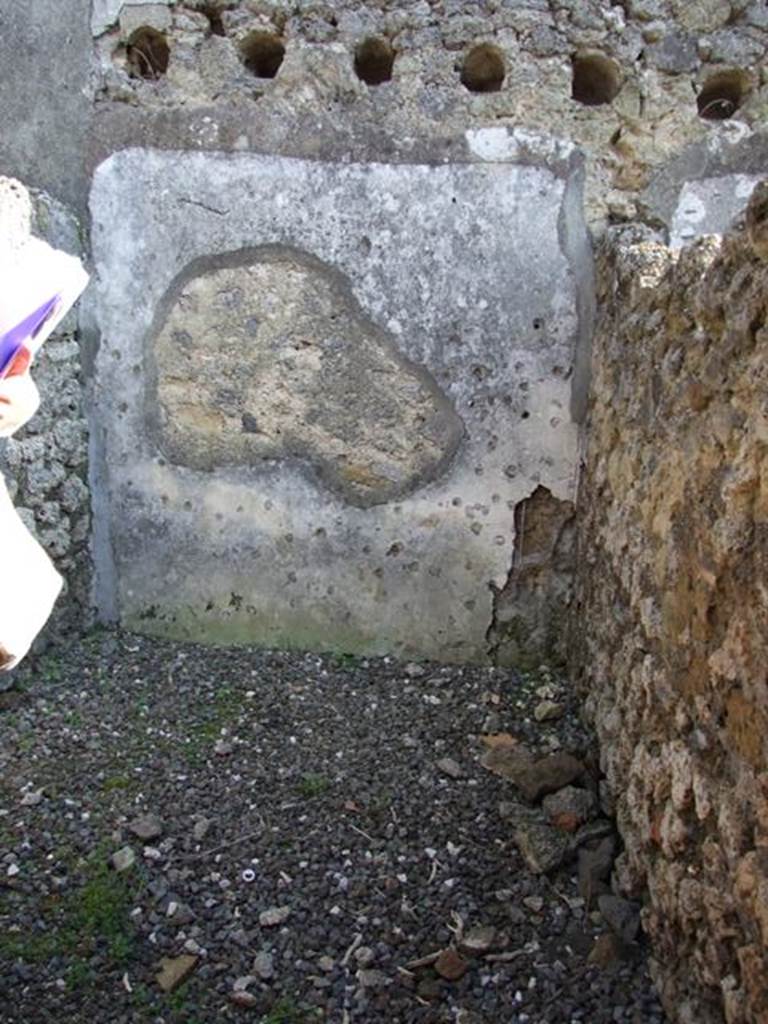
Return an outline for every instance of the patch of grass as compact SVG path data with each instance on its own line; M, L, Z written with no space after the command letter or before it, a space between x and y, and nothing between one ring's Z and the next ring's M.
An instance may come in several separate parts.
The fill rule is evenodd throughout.
M60 681L63 676L63 670L59 654L51 653L41 657L38 668L37 673L42 681L47 684L52 684Z
M24 933L6 933L0 936L0 957L9 960L22 960L27 963L41 963L59 955L65 955L70 952L69 944L63 945L59 933L55 932L34 934Z
M302 1024L306 1019L296 1004L288 998L283 998L264 1016L260 1019L259 1024Z
M394 801L393 795L389 790L385 789L377 793L369 800L366 808L368 817L375 822L381 822L389 817L389 813Z
M325 777L318 774L308 773L303 775L297 786L297 789L300 795L308 799L318 796L326 792L331 786L331 781Z
M242 708L242 698L239 692L230 686L225 685L218 687L206 702L191 710L189 720L185 722L186 736L183 753L189 763L193 766L201 761L210 747L219 737L223 728L230 725Z
M32 963L44 962L54 956L75 956L84 960L99 947L105 948L111 969L123 967L133 959L136 938L128 914L138 895L138 877L127 878L109 869L105 853L99 852L85 862L83 884L54 903L46 924L46 931L37 933L0 933L0 956ZM73 965L75 983L82 982L89 967L84 962L81 966Z
M66 982L67 988L71 991L82 991L94 986L98 979L96 974L87 962L83 960L76 960L69 968L66 975Z
M106 941L110 957L116 966L124 966L131 958L134 945L134 934L128 916L135 899L135 890L129 879L109 868L105 858L100 857L89 862L89 877L77 896L77 908L71 919L76 931L92 944L98 937Z
M115 791L126 790L132 788L135 784L134 780L125 775L115 775L105 778L102 784L102 790L107 793Z
M173 993L165 994L155 988L141 982L133 983L133 989L130 995L131 1017L132 1024L142 1022L153 1024L158 1020L163 1020L168 1024L207 1024L206 1020L199 1016L186 984Z
M344 669L350 671L359 667L361 661L361 657L351 653L341 652L332 655L330 659L332 665L340 669Z
M19 752L24 753L29 753L34 749L36 741L35 736L31 735L22 735L16 741L16 747Z
M180 985L179 988L165 996L165 1002L169 1009L175 1013L189 1013L192 1008L189 1001L189 988L187 983Z
M148 986L140 982L133 985L133 990L130 996L131 1008L141 1021L151 1019L152 1011L156 1003L156 1000Z

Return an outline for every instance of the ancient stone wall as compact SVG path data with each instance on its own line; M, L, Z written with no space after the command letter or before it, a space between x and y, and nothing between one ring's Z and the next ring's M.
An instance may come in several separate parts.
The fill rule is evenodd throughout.
M93 170L118 149L141 149L133 181L167 149L211 155L210 167L260 154L315 162L337 194L334 210L317 208L318 226L333 250L328 266L343 271L361 303L362 334L397 321L399 351L433 375L453 405L439 414L461 418L467 440L430 441L412 466L408 448L420 432L406 429L398 396L372 393L345 354L337 353L338 372L316 372L316 338L296 357L253 335L257 352L219 368L239 379L233 387L201 383L207 363L194 352L221 327L198 317L193 330L178 303L156 345L143 342L151 433L159 456L184 469L188 512L211 500L219 477L247 470L264 488L262 467L284 467L288 482L299 459L340 499L331 524L314 523L324 546L304 550L306 532L293 513L263 531L287 499L264 492L265 509L241 524L214 525L229 541L195 540L230 571L202 574L220 580L198 609L170 570L164 577L174 596L146 592L136 558L122 556L123 522L144 521L144 499L109 493L115 520L96 533L100 607L148 629L193 616L185 629L199 635L255 636L315 645L316 638L368 650L374 641L354 621L372 622L381 648L442 657L488 657L507 662L560 654L570 590L575 424L583 413L591 311L588 246L568 256L582 278L577 301L579 324L565 348L549 335L551 320L531 310L538 343L522 342L513 306L530 307L516 269L518 250L536 251L528 206L543 213L544 193L518 192L519 215L498 208L497 226L509 239L509 252L495 249L510 271L505 282L455 227L484 213L482 185L455 193L455 205L428 229L429 268L411 270L432 277L434 286L395 317L390 309L400 292L385 275L371 278L388 242L399 246L424 199L387 197L362 181L348 197L336 188L353 168L389 167L393 183L409 167L430 168L541 162L542 131L577 144L585 154L585 197L563 206L558 229L564 239L579 232L583 216L597 233L610 221L642 217L672 226L681 181L751 167L742 151L766 107L762 66L768 31L761 4L647 2L611 6L589 0L469 0L329 3L235 0L96 0L91 23L98 68L95 84L96 114L88 159ZM179 194L156 178L145 238L156 222L170 223L169 204L184 203L187 235L195 223L194 254L234 260L221 250L233 204L202 181ZM290 165L285 163L286 190L269 209L270 224L257 209L235 215L253 228L238 245L285 245L304 266L328 246L295 231ZM448 305L430 309L446 275L455 274L454 300L473 270L489 284L481 298L496 315L496 326L473 340L476 310L457 311L446 343L440 337ZM454 538L457 517L474 532L456 546L440 525L426 557L412 513L433 532L434 509L415 511L437 477L428 467L450 467L460 469L437 519ZM130 222L144 199L131 187L94 214L97 239L109 239L113 215ZM497 403L486 455L474 461L474 477L460 484L461 467L476 443L473 423L491 400ZM270 393L288 358L301 379L290 395L269 401L245 380L259 375ZM283 294L284 263L219 273L273 282L256 290ZM133 340L95 312L93 335L134 355ZM156 484L167 500L162 512L164 552L173 553L177 530L167 486ZM392 616L414 622L414 609L425 639L419 648L392 626ZM389 491L389 509L402 509L393 527L379 524L387 506L360 519L356 505L379 506ZM360 222L361 248L348 255L338 246L350 222ZM258 591L234 548L262 557ZM355 413L344 376L353 370L361 408ZM695 149L696 142L708 151L668 170L669 161ZM315 626L319 598L336 625ZM273 550L275 529L292 539L286 553ZM131 272L157 274L142 255ZM141 495L148 491L129 467L125 476ZM253 207L274 201L255 185ZM193 289L219 287L211 274ZM389 538L380 552L368 532ZM328 496L319 493L310 505L325 508ZM107 450L122 428L105 432ZM525 400L516 419L501 416ZM315 410L322 393L331 415ZM347 579L351 555L359 577Z
M612 221L644 219L672 226L682 182L706 177L701 189L720 188L718 175L736 169L746 174L739 187L747 195L764 150L745 150L766 112L765 55L768 25L763 2L632 0L611 6L592 0L394 0L390 2L243 0L40 0L33 12L15 2L1 15L8 100L0 114L7 168L20 169L80 211L95 168L119 150L282 156L343 168L348 163L432 166L536 160L537 134L543 131L575 143L586 153L584 215L596 233ZM569 473L538 468L551 454L546 445L517 444L516 434L507 432L506 443L519 448L514 487L492 488L489 496L506 517L495 535L508 555L481 569L473 562L476 594L460 596L474 622L474 652L508 661L522 656L521 642L561 650L559 622L567 605L570 583ZM248 408L239 418L243 436L198 440L186 462L232 465L246 451L269 462L258 417ZM574 432L559 394L571 388L572 413L579 420L586 388L583 344L573 361L548 360L561 376L537 381L558 392L559 407L544 421L544 434ZM309 440L289 433L271 452L276 465L287 445L292 459L309 444L309 460L334 483ZM120 344L90 321L84 349L88 370L101 343ZM220 203L189 194L187 209L215 219ZM183 442L149 410L154 432L178 453ZM173 381L174 399L201 426L199 402L184 402L182 381ZM108 563L112 544L107 530L97 530L94 549ZM521 389L547 366L524 366L512 387ZM486 498L460 495L464 507L485 518ZM99 458L91 469L102 510L106 501ZM572 202L559 225L566 234L582 214ZM118 234L124 213L117 205L103 227ZM67 88L53 85L45 73L30 75L32 56ZM105 432L95 415L94 450L103 456ZM486 362L479 358L453 374L485 373ZM445 465L451 445L436 447L430 464ZM581 299L582 336L589 331L589 302ZM67 24L71 46L56 46L60 24ZM467 193L461 217L471 217L477 199ZM588 252L570 255L588 277ZM360 309L380 329L380 307ZM156 392L164 403L171 395L162 379ZM542 550L516 538L519 526ZM38 114L32 124L26 114L31 96ZM477 379L477 391L489 391L493 383ZM467 254L457 250L454 257L460 267ZM686 195L686 209L702 205ZM545 492L561 505L549 507ZM214 242L208 255L222 255Z
M315 0L160 0L123 3L118 0L95 0L92 23L98 57L95 161L119 145L135 144L194 149L246 150L325 158L414 160L437 140L444 143L443 157L452 157L451 141L470 128L491 125L549 132L577 143L587 154L586 214L593 225L634 218L649 205L644 193L658 168L721 121L737 118L736 135L765 121L768 104L764 64L768 33L765 3L746 0L626 0L611 5L592 0L336 0L332 3Z
M600 737L603 763L626 846L616 881L634 894L647 887L645 926L653 943L656 976L671 1019L689 1024L754 1024L768 1020L768 760L768 576L768 326L768 185L754 193L748 215L749 227L722 242L710 237L676 254L638 228L620 229L600 246L598 300L601 311L593 355L593 386L580 499L577 614L574 623L574 661L587 694L587 709Z

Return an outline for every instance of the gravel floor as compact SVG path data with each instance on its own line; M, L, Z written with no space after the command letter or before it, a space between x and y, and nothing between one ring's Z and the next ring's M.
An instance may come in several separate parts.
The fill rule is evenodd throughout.
M523 676L509 671L243 650L221 651L100 632L18 670L13 689L0 694L0 1020L3 1024L143 1022L190 1024L250 1020L264 1024L311 1022L453 1022L459 1024L566 1022L657 1024L664 1018L647 975L644 948L638 940L610 944L607 957L591 952L608 934L606 922L577 878L577 832L561 867L537 876L525 867L509 815L527 814L512 783L479 763L494 738L509 732L538 753L562 749L591 764L590 744L560 683L545 672ZM566 705L565 715L539 725L532 712L543 700ZM608 823L585 825L599 836ZM588 772L579 786L595 786Z

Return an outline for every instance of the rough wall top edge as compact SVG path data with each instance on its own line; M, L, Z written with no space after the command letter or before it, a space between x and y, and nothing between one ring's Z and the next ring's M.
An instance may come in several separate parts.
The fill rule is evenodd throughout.
M242 112L214 108L170 112L103 111L96 118L87 160L92 185L103 166L123 151L158 150L169 153L223 154L232 160L257 155L325 162L410 165L415 164L432 165L472 163L513 163L523 166L546 166L557 178L567 178L572 172L571 161L576 148L571 142L552 134L502 126L489 126L438 137L421 136L397 138L385 133L369 131L354 137L340 131L335 135L326 131L320 140L310 126L299 123L295 132L279 140L250 135L249 122L243 123ZM215 137L207 138L200 128L214 118L217 128Z

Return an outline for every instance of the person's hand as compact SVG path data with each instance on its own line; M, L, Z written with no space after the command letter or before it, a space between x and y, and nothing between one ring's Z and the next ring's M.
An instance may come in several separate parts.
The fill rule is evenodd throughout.
M9 437L35 414L40 404L40 397L37 387L28 372L0 379L0 437Z

